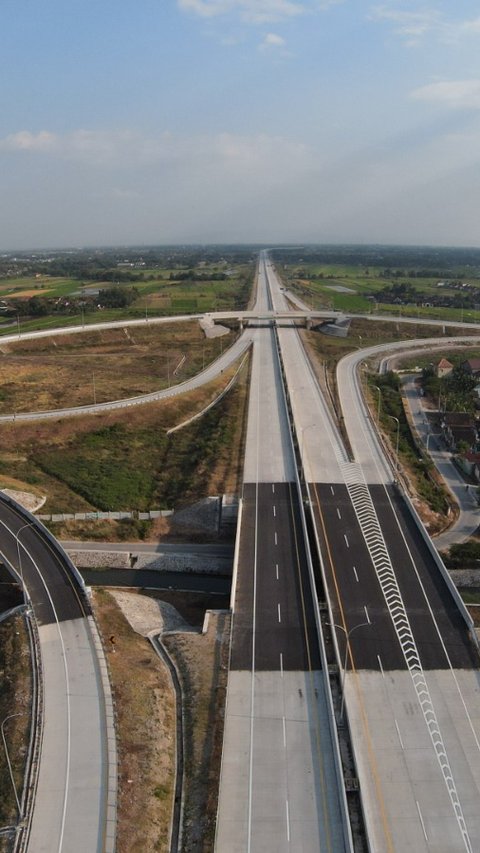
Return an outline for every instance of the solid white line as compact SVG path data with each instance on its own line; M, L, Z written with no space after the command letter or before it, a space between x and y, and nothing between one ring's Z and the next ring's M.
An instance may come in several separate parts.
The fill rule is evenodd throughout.
M364 608L365 614L368 624L371 624L371 621L368 613L367 608L365 605Z
M17 543L28 556L33 564L44 587L52 609L54 616L61 646L65 679L66 695L67 723L67 745L66 762L65 781L62 814L58 851L61 853L62 849L65 830L67 803L69 791L71 756L71 712L70 689L69 672L65 647L59 619L49 590L46 582L35 560L28 549L26 545L17 538ZM2 526L16 538L13 530L11 530L5 522L1 521Z
M357 571L355 566L353 566L353 570L357 584L359 581L359 579Z
M428 844L428 837L426 831L425 826L420 808L419 802L417 801L416 800L416 804L421 824L425 839Z
M384 671L380 656L377 653L377 658L382 676L385 677Z
M280 670L281 676L283 679L283 653L280 653Z
M404 750L404 746L400 732L397 720L396 719L394 720L398 736L399 740L402 750Z
M278 622L281 623L281 614L280 603L278 603Z
M349 542L347 537L345 533L344 536L344 538L347 548L351 547L349 546Z
M342 516L341 515L340 509L337 506L337 515L340 520Z
M284 715L282 719L283 727L283 740L284 746L286 749L286 720Z
M289 806L289 802L287 798L286 803L286 814L287 834L287 841L290 842L290 827Z
M278 562L276 565L276 578L278 582L279 579L279 571Z
M260 397L259 386L257 383L257 412L256 435L256 466L255 519L254 552L253 593L252 634L252 658L251 681L250 736L249 775L248 820L247 852L251 853L252 833L253 789L253 750L254 714L255 688L255 664L256 642L256 611L257 577L258 537L259 491L259 469L260 429Z

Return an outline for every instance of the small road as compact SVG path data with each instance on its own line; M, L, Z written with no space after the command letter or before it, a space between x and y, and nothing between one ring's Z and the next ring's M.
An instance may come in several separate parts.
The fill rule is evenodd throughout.
M439 550L446 550L453 544L465 541L477 532L480 523L480 512L476 494L477 489L475 485L469 486L461 473L453 463L451 451L447 450L439 436L431 432L427 416L428 412L424 408L415 380L416 376L407 376L402 379L405 397L418 438L423 444L438 471L459 507L459 515L455 522L444 532L434 538L435 544Z
M74 540L61 540L60 544L67 551L98 551L128 553L141 553L161 555L181 554L192 555L205 558L212 557L233 557L234 548L233 544L225 543L176 543L152 542L109 542Z

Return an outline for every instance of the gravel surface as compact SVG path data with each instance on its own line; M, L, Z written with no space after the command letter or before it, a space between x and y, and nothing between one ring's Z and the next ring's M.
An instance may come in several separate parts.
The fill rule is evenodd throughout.
M184 620L173 606L165 602L134 593L111 590L111 594L121 609L134 631L146 637L154 631L160 633L172 631L186 631L190 632L194 629Z
M2 489L3 493L14 500L30 512L35 512L43 506L46 500L46 496L38 496L28 492L10 489Z

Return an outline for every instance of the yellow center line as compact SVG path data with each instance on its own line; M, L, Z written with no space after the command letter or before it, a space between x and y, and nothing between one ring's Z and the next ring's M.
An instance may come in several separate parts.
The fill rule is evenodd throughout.
M350 660L355 687L361 715L368 750L370 769L373 777L381 814L384 833L388 850L394 853L394 844L389 826L385 803L383 796L377 763L374 752L370 730L359 678L350 644L348 642L348 631L333 559L317 489L317 484L313 483L316 503L332 575L342 622L345 632L345 640L347 644L347 656ZM346 679L344 679L344 688L345 690Z

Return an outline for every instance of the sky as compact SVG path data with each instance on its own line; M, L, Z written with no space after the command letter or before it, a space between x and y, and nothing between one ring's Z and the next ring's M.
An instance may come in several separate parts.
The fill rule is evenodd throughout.
M129 0L2 0L0 68L0 250L107 245L194 243L370 243L480 246L480 5L472 0L384 0Z

